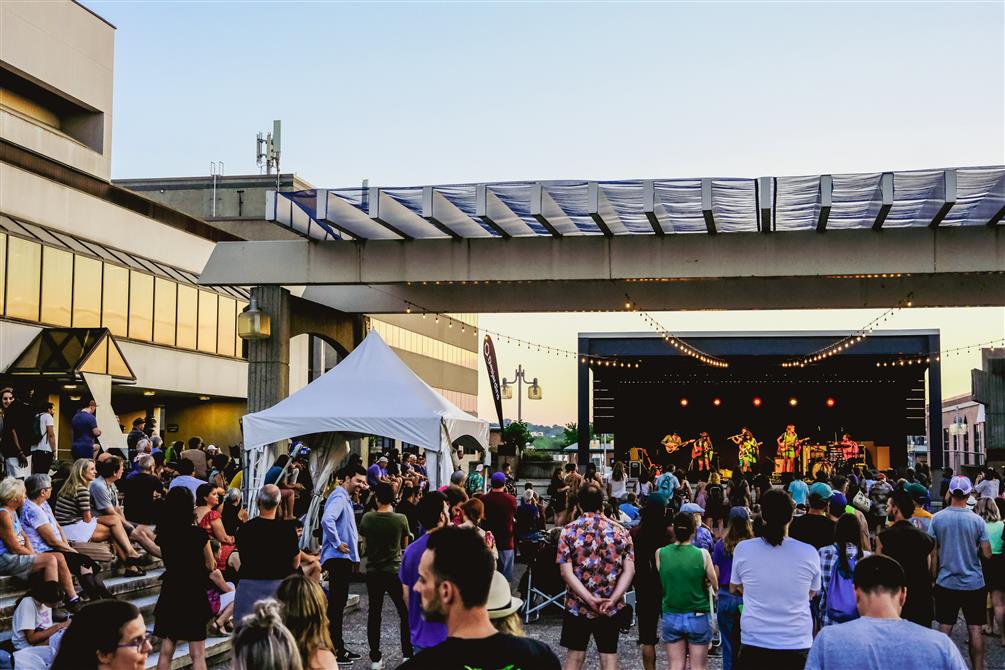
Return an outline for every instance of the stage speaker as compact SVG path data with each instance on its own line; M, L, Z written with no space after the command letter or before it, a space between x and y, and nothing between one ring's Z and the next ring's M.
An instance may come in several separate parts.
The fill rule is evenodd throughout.
M629 478L634 478L638 479L640 477L642 468L640 461L636 460L631 460L629 463L628 474Z

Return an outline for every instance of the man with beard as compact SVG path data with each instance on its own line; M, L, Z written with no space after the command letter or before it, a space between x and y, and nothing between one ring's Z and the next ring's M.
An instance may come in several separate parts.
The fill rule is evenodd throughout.
M424 616L427 621L444 621L449 635L441 644L425 650L398 668L400 670L559 670L559 660L548 647L540 642L497 632L490 620L486 606L496 563L476 529L450 526L431 533L419 565L419 578L415 588L420 596Z
M901 565L905 574L907 593L901 612L902 618L929 628L934 617L932 594L931 566L935 541L931 536L915 527L910 521L915 509L915 502L907 491L898 490L888 497L885 512L892 525L878 533L876 553L891 557Z

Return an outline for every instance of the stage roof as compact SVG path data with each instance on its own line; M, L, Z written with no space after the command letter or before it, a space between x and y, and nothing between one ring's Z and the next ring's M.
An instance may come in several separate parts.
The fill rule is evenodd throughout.
M745 178L717 177L602 181L572 180L501 182L395 187L353 187L268 193L267 218L312 240L357 239L371 240L650 235L698 233L775 232L811 230L996 225L1005 214L1005 165L871 173Z

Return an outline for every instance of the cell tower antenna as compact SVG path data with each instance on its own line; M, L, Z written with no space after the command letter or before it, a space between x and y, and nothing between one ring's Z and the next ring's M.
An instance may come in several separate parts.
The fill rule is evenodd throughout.
M264 166L267 175L272 173L274 167L277 177L277 186L280 167L281 145L281 120L273 120L273 129L271 133L266 133L258 132L256 139L256 162L260 169Z

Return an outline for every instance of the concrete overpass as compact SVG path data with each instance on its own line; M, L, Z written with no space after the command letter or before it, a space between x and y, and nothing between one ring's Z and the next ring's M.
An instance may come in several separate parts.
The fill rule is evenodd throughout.
M323 189L268 193L267 218L305 238L300 240L218 243L200 279L206 285L303 285L305 298L348 312L536 312L619 309L627 292L646 310L850 308L888 307L912 293L916 307L1005 305L1005 165L906 172L743 179L637 180L614 182L530 182L389 188Z

